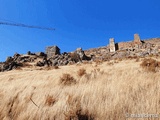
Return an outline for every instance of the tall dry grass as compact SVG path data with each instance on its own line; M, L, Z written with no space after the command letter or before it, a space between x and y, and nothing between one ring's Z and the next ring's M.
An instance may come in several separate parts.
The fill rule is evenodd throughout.
M122 61L112 65L108 65L108 62L104 62L96 67L96 63L89 64L85 64L81 66L72 65L70 66L64 66L59 69L43 70L34 70L30 71L20 70L22 71L15 70L13 71L0 73L0 120L66 120L122 120L129 119L133 120L138 118L126 118L125 114L138 114L142 113L159 114L160 108L160 83L159 72L154 73L152 72L146 72L140 65L141 61L137 62L133 59L134 60L122 60ZM68 85L63 85L59 84L62 78L65 82L63 74L69 73L68 79L74 78L76 80L76 84ZM85 68L85 73L80 78L77 74L81 68L81 67ZM157 119L159 118L145 118L150 120Z

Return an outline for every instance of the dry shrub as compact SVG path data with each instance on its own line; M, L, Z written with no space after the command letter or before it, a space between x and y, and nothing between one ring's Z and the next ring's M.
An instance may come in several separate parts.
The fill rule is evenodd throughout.
M52 96L48 95L46 98L45 105L52 106L54 103L55 105L56 99Z
M136 58L135 62L139 62L140 60L140 58Z
M92 61L83 60L83 64L92 64Z
M52 70L54 68L50 66L48 66L43 69L45 70Z
M15 80L13 79L15 78L11 77L7 80L10 81Z
M103 75L104 74L105 74L103 70L100 70L100 68L96 68L87 73L83 75L80 79L80 83L85 83L85 84L89 82L89 81L93 81L99 79L98 77Z
M94 118L92 114L90 114L88 110L82 110L81 103L80 102L80 98L78 97L74 98L74 97L70 95L68 96L67 105L69 105L69 110L65 111L64 116L65 114L65 120L94 120Z
M118 61L122 61L124 59L120 58L119 57Z
M44 69L46 70L50 70L55 69L59 69L59 67L57 66L49 66Z
M142 65L140 66L146 70L146 71L151 72L157 72L157 71L160 66L160 62L155 60L151 58L149 59L144 59L140 65Z
M102 60L96 59L95 62L97 65L101 65L103 63Z
M127 58L131 60L133 59L137 59L139 57L137 56L128 56Z
M154 57L154 55L152 54L150 54L149 57Z
M77 110L73 111L75 110L71 110L66 114L65 115L65 120L94 120L94 119L93 115L89 114L88 112L84 112L84 114L81 110Z
M59 69L59 67L57 66L52 67L55 69Z
M22 70L22 68L18 66L16 69L17 70Z
M102 55L102 62L105 62L110 60L111 58L111 56L109 55L104 55L106 56Z
M63 74L61 78L60 76L60 83L64 85L67 85L76 84L76 80L69 74L65 73L67 74Z
M83 64L89 64L89 61L83 61Z
M119 63L118 60L115 60L114 63Z
M79 77L81 77L86 74L86 70L83 68L82 68L78 70L77 73Z
M107 65L114 65L114 63L112 62L108 62Z

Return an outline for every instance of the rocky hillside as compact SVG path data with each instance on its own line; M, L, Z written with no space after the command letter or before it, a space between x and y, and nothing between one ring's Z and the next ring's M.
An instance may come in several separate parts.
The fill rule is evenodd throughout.
M141 44L137 44L132 42L127 42L121 43L123 42L117 43L114 45L118 44L122 46L126 46L122 49L119 49L114 52L110 52L110 48L109 45L107 46L97 48L93 49L85 50L86 55L91 56L96 56L92 58L94 58L100 60L106 60L122 58L133 57L143 57L155 55L160 55L160 38L152 38L154 39L149 39L141 40ZM125 44L126 45L121 45L121 44Z
M112 52L109 51L109 46L102 47L94 49L86 50L84 51L80 48L73 52L67 53L59 53L49 58L44 52L34 53L28 52L24 55L16 53L13 57L8 57L6 61L0 64L0 120L114 120L137 119L137 115L141 115L142 119L148 115L147 119L157 120L159 116L160 106L160 81L159 77L160 73L160 57L159 48L155 41L158 42L157 38L156 40L152 40L144 41L139 48L129 48ZM143 48L149 43L149 47Z
M5 62L1 63L0 64L0 72L7 71L14 69L18 69L23 67L27 65L32 66L32 67L37 66L41 67L45 66L49 67L53 66L62 66L67 65L84 62L101 61L106 61L115 59L119 59L140 57L155 56L159 56L160 54L160 38L152 38L154 39L143 40L139 43L138 44L133 42L117 43L114 46L119 45L119 47L122 47L118 49L114 52L110 52L110 47L109 45L107 46L91 49L83 51L82 48L78 48L73 52L66 53L68 52L60 53L59 50L61 50L57 47L55 47L55 49L56 53L54 55L50 55L51 53L47 51L47 54L42 52L36 53L31 53L30 50L27 54L23 55L17 53L11 57L8 57ZM49 47L49 49L52 49L52 47ZM51 51L52 52L55 50Z
M147 39L143 40L143 41L154 44L160 45L160 38L150 38L152 39Z

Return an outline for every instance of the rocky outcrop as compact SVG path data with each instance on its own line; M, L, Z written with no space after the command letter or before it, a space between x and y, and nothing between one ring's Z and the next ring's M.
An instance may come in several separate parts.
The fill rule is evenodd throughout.
M39 67L48 66L61 66L65 65L72 64L79 62L83 62L83 60L90 60L90 57L87 57L82 49L83 48L79 48L75 51L70 53L65 52L61 54L57 54L52 56L53 57L48 57L48 55L43 52L33 53L32 54L29 50L26 55L21 55L17 53L14 54L13 57L8 57L5 62L1 63L0 64L0 71L7 71L15 69L19 67L21 67L25 66L25 63L30 63L34 62L34 65Z
M90 60L90 57L87 57L82 49L83 48L78 48L76 51L72 52L69 53L65 52L59 55L54 55L53 57L49 58L47 59L49 60L46 60L49 66L60 66L69 64L73 64L78 62L82 62L84 60Z
M15 69L20 66L22 66L22 64L21 63L17 61L17 56L18 58L19 54L15 54L14 57L7 57L6 61L2 63L0 63L0 69L1 73L3 71L8 71L14 69Z
M15 53L12 58L11 56L7 57L7 58L5 62L0 63L0 70L1 72L6 71L12 70L18 68L19 67L23 67L24 63L29 62L34 62L35 59L38 59L36 58L40 56L34 55L21 55L17 53Z
M0 65L0 71L7 71L21 67L25 66L25 63L32 63L32 61L34 65L39 67L48 66L60 66L77 63L80 62L80 63L87 60L98 61L96 60L105 61L113 59L122 58L143 57L151 55L159 55L160 53L160 45L155 44L152 42L150 42L140 41L140 38L136 37L134 42L122 43L118 43L118 45L121 45L120 49L116 50L117 51L110 52L110 46L106 46L89 50L83 51L82 48L78 48L73 52L68 52L70 53L65 52L61 54L60 55L60 50L57 46L47 47L46 53L43 52L33 53L29 51L28 51L26 55L21 55L17 53L14 54L13 57L8 57L5 62L1 62Z
M80 58L80 61L85 60L91 60L91 57L86 56L83 50L81 49L83 48L77 48L75 52L73 53L76 55Z

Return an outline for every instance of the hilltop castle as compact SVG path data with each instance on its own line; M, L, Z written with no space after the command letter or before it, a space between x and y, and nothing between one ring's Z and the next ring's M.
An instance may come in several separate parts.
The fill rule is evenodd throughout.
M155 46L155 45L147 41L143 41L141 40L139 35L138 34L134 34L134 40L130 42L125 42L115 43L115 42L114 38L110 38L109 41L109 50L110 52L114 52L118 50L129 50L144 49L148 49Z

